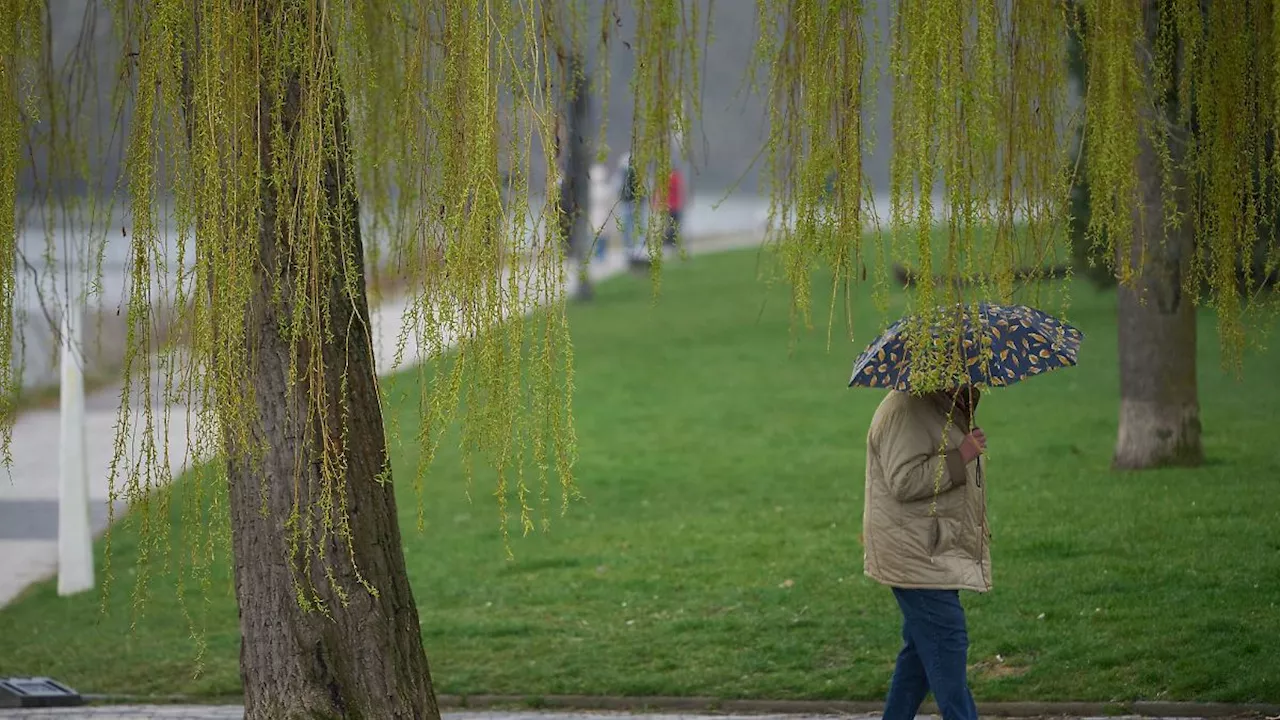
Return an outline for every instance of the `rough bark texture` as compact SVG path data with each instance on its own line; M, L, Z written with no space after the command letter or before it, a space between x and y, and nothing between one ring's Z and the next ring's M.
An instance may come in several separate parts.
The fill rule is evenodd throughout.
M1117 262L1135 264L1142 258L1142 273L1129 288L1122 284L1118 291L1119 360L1121 401L1118 438L1113 464L1117 469L1141 469L1173 465L1196 465L1203 461L1196 368L1196 316L1193 298L1183 293L1183 280L1195 243L1189 219L1166 232L1159 157L1152 143L1144 137L1140 149L1138 174L1141 202L1137 210L1128 259L1122 253Z
M326 395L319 412L327 417L329 427L322 431L317 417L308 418L308 398L314 395L319 380L303 375L290 387L287 377L291 353L306 353L308 348L291 349L281 330L294 302L293 268L276 240L277 211L289 202L267 186L262 206L261 262L255 270L256 294L245 322L255 351L244 381L251 386L259 416L252 439L267 448L256 464L234 447L229 464L235 580L242 636L241 669L247 718L377 718L434 719L439 714L422 645L417 610L406 575L393 488L376 480L386 465L386 445L368 333L368 310L361 267L355 274L361 281L354 298L344 290L340 276L325 279L335 335L323 339L323 379ZM318 541L321 510L308 510L313 493L319 492L321 443L345 442L347 508L353 547L331 533L321 543L325 563L313 558L305 575L299 567L303 559L291 560L286 522L294 506L295 484L300 490L303 514L311 513ZM358 263L363 256L354 197L339 198L350 155L345 108L333 102L323 111L331 113L341 131L327 140L337 143L339 161L326 164L323 180L330 203L347 202L344 254ZM291 77L282 109L285 133L297 133L302 92L299 77ZM323 602L326 613L303 610L295 593L294 575ZM324 575L326 564L348 597L345 605ZM271 137L259 139L261 160L269 169ZM378 592L376 597L363 589L356 578L353 563ZM260 100L263 115L277 111L265 91ZM345 407L346 438L336 435ZM261 2L258 13L270 13L276 2ZM272 285L284 284L279 296L272 298Z

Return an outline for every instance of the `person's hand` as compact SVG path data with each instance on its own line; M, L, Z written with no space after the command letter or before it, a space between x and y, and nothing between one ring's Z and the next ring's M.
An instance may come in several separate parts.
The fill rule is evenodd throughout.
M960 447L960 453L966 465L971 462L985 451L987 443L985 434L981 428L975 427L964 439Z

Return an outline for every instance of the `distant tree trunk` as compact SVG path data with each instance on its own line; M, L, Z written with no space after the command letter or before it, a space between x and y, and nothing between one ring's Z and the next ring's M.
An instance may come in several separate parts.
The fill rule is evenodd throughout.
M283 331L304 289L293 286L294 271L287 248L277 242L277 229L290 202L289 190L263 182L261 261L254 269L256 292L245 321L253 352L244 377L259 414L249 441L266 448L254 462L250 448L233 447L228 464L235 579L242 637L241 668L247 719L370 718L437 719L439 714L422 644L417 610L407 578L393 487L377 479L387 466L384 432L371 352L363 266L354 275L360 279L354 298L344 288L341 273L323 279L334 335L322 338L323 368L301 365L317 374L303 373L289 386L290 355L310 352L306 346L293 350ZM322 112L329 113L338 132L323 139L337 148L322 170L329 204L346 203L344 226L314 229L342 236L344 257L361 264L364 257L355 198L339 191L352 169L346 110L341 102L327 102ZM342 443L351 543L320 530L323 511L314 507L321 487L320 460L324 443ZM313 559L305 573L291 557L287 525L297 487L304 516L309 513L316 531L310 535L348 600L345 605L326 577L320 560ZM315 99L320 89L304 87L297 74L287 79L287 95L278 106L264 88L259 100L262 116L283 113L284 143L298 142L303 96ZM303 586L323 602L324 612L302 610L293 580L300 575ZM272 136L263 131L258 140L263 172L270 172ZM261 0L258 11L266 27L266 15L284 11L279 0ZM316 375L323 376L324 404L313 413L306 411L320 384ZM355 569L378 590L375 596L361 588ZM306 242L305 237L284 238L284 243Z
M590 152L587 139L593 135L586 128L589 110L588 85L584 80L585 69L581 55L575 51L569 56L567 86L568 100L566 132L567 140L566 177L567 207L570 213L570 227L569 236L571 255L579 264L579 275L576 300L589 300L593 295L593 289L586 269L594 243L594 239L587 212L589 201L588 167Z
M1129 245L1129 263L1136 264L1143 257L1142 272L1128 288L1122 283L1118 290L1119 363L1121 404L1118 436L1113 465L1118 469L1143 469L1164 466L1193 466L1203 462L1196 368L1196 314L1193 298L1183 293L1183 278L1194 250L1194 235L1188 219L1165 231L1160 161L1153 143L1144 136L1141 142L1138 173L1142 203L1135 211L1134 233ZM1127 259L1121 253L1116 266Z

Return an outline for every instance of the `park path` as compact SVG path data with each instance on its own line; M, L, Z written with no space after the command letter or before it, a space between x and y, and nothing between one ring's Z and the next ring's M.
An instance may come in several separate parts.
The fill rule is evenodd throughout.
M13 428L12 463L7 477L0 469L0 609L32 585L56 574L57 564L59 449L59 412L55 409L38 409L22 413ZM86 396L86 445L92 532L97 538L107 525L110 467L114 451L121 387L118 383ZM408 332L398 366L396 360L409 297L388 297L371 311L376 367L384 375L411 367L419 355L416 332ZM188 441L196 415L185 407L171 407L166 418L161 410L154 411L157 437L167 432L168 462L174 478L192 463ZM685 240L689 255L760 245L760 233L694 235ZM625 255L617 250L589 263L588 273L594 283L625 272L628 266ZM574 292L579 274L571 268L566 271L565 292ZM136 415L129 447L141 448L140 433L135 430L140 416ZM158 385L152 389L154 398L163 398L161 373L154 373ZM140 411L139 394L135 389L132 405ZM123 501L116 501L117 515L124 511ZM528 301L520 303L527 309L532 309ZM522 282L522 292L530 290Z

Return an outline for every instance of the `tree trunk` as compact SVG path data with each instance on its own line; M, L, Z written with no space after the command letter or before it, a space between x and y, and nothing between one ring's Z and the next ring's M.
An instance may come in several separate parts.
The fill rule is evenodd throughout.
M363 267L355 268L356 293L347 292L341 272L318 278L330 309L332 334L303 341L294 349L283 332L305 290L293 285L296 274L289 247L308 237L276 237L303 168L297 168L284 189L263 181L261 259L254 271L256 288L245 322L253 351L244 381L259 413L248 440L262 450L232 446L228 461L235 582L242 636L241 669L247 718L372 718L439 719L439 713L421 640L417 609L408 583L392 483L377 480L389 466L371 348ZM335 149L323 166L323 184L334 222L306 232L330 232L327 242L349 263L364 264L356 200L346 188L351 156L345 107L340 101L320 101L337 131L324 137ZM283 143L297 143L303 109L300 98L322 93L295 74L287 78L287 95L278 106L263 85L259 101L263 118L282 113ZM321 464L324 443L337 443L343 456L346 508L323 511ZM291 557L289 518L295 507L295 491L307 540L319 549ZM322 526L325 518L341 514L349 520L350 542ZM271 173L273 138L264 130L258 140L263 173ZM322 368L314 368L306 342L321 342ZM297 588L319 603L320 609L303 610ZM279 11L278 2L259 2L259 16ZM304 370L289 384L291 358ZM377 589L375 595L362 588L361 577Z
M1195 466L1203 460L1196 369L1196 314L1193 298L1183 292L1183 278L1194 249L1194 233L1187 218L1165 233L1160 162L1156 149L1144 135L1140 147L1138 175L1140 199L1127 259L1121 252L1116 266L1127 262L1134 266L1142 259L1141 273L1128 288L1123 282L1118 289L1118 317L1121 408L1117 444L1112 466L1118 469L1143 469L1164 466Z

